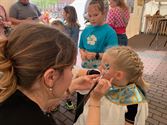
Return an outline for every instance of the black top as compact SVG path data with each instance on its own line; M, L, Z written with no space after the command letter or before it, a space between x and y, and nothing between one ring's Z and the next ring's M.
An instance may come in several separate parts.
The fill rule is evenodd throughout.
M125 113L125 120L130 123L133 124L134 124L136 115L137 114L138 104L133 104L135 105L129 105L127 106L128 112Z
M2 103L0 103L0 125L56 125L56 124L53 119L50 113L44 113L36 103L35 103L23 94L21 91L17 90L15 93Z

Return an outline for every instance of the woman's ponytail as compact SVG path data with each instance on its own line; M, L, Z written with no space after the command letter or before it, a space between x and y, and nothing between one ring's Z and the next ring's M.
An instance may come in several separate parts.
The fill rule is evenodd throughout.
M6 57L6 53L7 53L5 50L5 49L7 42L5 39L4 41L0 41L0 102L2 102L6 99L12 94L14 93L17 87L15 74L14 73L14 69L12 65L12 63L10 59L11 58Z

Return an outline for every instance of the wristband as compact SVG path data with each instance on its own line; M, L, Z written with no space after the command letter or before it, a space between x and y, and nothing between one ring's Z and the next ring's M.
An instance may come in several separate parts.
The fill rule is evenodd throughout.
M98 60L100 57L99 53L96 53L95 58Z

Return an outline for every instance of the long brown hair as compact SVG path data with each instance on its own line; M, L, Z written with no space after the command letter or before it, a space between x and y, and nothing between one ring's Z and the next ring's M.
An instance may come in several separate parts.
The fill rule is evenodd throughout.
M61 72L62 73L65 67L72 66L76 59L76 52L77 54L76 48L74 42L68 37L64 34L54 28L38 24L22 24L16 28L11 34L8 39L8 42L2 41L0 43L1 46L0 51L1 49L0 56L0 71L2 71L2 74L0 78L0 102L4 101L7 98L15 91L18 85L25 88L26 89L30 88L38 77L42 74L49 68L53 68Z
M72 6L71 6L68 5L64 7L64 11L69 15L67 20L66 20L69 26L78 26L79 28L79 26L77 22L78 19L76 9Z

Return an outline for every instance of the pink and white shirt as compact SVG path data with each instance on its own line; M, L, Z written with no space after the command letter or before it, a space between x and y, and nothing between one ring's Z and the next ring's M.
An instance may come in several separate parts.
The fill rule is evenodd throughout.
M124 34L126 31L126 29L130 16L129 10L127 9L122 10L120 7L113 7L115 8L111 8L108 13L106 21L107 25L108 24L115 30L117 34Z

